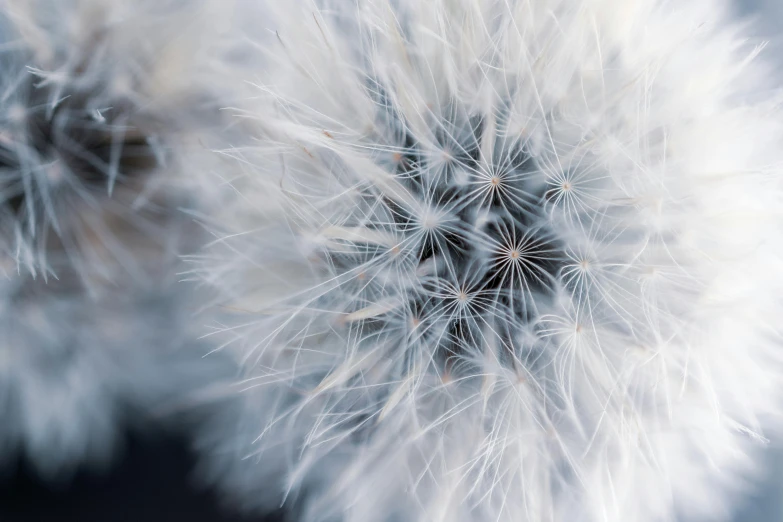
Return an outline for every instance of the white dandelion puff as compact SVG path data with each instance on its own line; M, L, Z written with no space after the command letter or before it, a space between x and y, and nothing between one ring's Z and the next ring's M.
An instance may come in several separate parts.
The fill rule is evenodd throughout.
M223 153L236 159L236 203L215 219L217 238L192 269L225 293L224 317L209 336L219 349L235 352L247 373L237 415L208 436L218 454L212 461L228 492L246 503L268 506L290 500L306 520L387 521L550 520L654 521L687 511L717 520L728 511L713 491L734 485L751 468L749 455L780 403L779 304L781 256L780 109L754 48L746 46L719 2L506 0L295 2L275 6L274 36L259 46L266 66L254 79L258 92L238 112L256 131L257 143Z

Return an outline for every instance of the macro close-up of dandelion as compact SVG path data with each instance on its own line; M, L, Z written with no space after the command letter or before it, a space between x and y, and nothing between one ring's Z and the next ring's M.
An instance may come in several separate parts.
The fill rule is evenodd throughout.
M153 507L138 520L302 520L310 522L773 521L783 515L776 472L783 410L783 346L778 318L783 312L783 96L775 21L783 14L776 6L715 0L230 0L143 2L133 6L112 0L5 0L0 59L0 235L4 279L0 347L1 458L28 460L44 482L97 460L110 465L128 430L174 434L169 463L187 453L187 480L220 508ZM149 477L169 468L155 455Z

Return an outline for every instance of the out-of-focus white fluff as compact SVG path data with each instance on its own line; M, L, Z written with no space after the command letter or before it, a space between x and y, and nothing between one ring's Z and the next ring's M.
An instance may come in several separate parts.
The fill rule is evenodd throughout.
M80 274L83 284L100 277L110 281L117 270L139 275L132 265L136 256L117 235L130 234L157 242L167 242L168 229L153 224L167 218L174 198L192 197L193 176L178 171L182 156L193 154L195 140L201 139L205 129L218 126L214 115L230 98L217 101L230 83L221 76L221 31L230 19L210 0L186 3L176 0L135 2L131 5L119 1L69 0L60 3L47 0L6 0L1 4L3 17L2 90L2 179L3 243L21 269L35 276L70 271Z
M303 520L377 521L590 520L634 522L670 520L676 511L716 520L727 513L726 496L753 468L750 454L774 426L781 405L780 297L783 286L781 227L781 111L765 68L719 1L613 0L371 0L356 2L275 2L270 37L258 46L267 66L253 76L258 94L237 111L256 126L257 144L225 150L238 161L229 180L239 196L216 221L225 228L206 254L192 259L198 272L224 293L223 316L211 337L218 348L235 352L246 370L241 404L204 439L215 450L212 471L228 492L246 503L269 507L288 499L301 507Z
M0 434L0 461L22 453L45 478L57 478L70 473L81 464L104 466L113 454L117 436L134 419L156 413L162 401L177 401L180 396L213 377L213 369L199 364L200 359L188 342L186 325L190 315L184 303L185 297L165 287L161 292L127 289L124 294L98 299L85 295L49 295L44 288L31 289L28 294L3 303L0 325L0 408L4 415Z
M84 461L106 461L114 444L114 433L138 415L147 415L165 401L180 402L181 395L213 379L216 371L193 347L195 337L190 318L196 308L194 293L178 284L179 256L196 248L204 235L182 208L203 211L208 205L200 190L199 160L226 125L219 108L230 104L235 82L227 73L230 39L224 39L231 20L230 1L2 0L0 8L0 370L0 461L21 451L47 476L68 472Z

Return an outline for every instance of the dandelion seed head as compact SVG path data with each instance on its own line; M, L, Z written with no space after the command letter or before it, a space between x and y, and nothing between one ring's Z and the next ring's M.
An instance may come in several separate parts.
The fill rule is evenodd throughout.
M280 8L276 41L262 50L271 65L258 95L242 112L255 118L259 142L236 158L250 171L236 177L237 192L248 195L226 218L234 229L218 242L229 253L203 270L228 296L265 294L221 329L222 348L238 352L251 387L246 403L254 446L247 450L268 466L286 471L279 496L298 495L307 520L436 520L666 520L681 503L713 515L722 508L682 486L711 458L744 469L742 444L727 419L754 427L778 390L771 378L749 383L762 372L779 373L778 334L756 328L773 316L755 298L772 293L748 269L779 264L780 247L765 242L758 211L773 208L781 192L767 170L780 161L767 148L782 129L767 114L779 110L775 100L748 107L736 101L753 88L743 77L753 72L730 27L722 25L719 3L708 0L684 7L654 0L625 5L597 0L418 2L375 0L354 6L325 2L316 9ZM752 247L730 255L723 220L745 234L742 243L770 249L762 262ZM768 136L739 148L728 124L739 125L744 133ZM697 439L715 428L724 442L704 449ZM761 196L755 184L762 181L771 191Z

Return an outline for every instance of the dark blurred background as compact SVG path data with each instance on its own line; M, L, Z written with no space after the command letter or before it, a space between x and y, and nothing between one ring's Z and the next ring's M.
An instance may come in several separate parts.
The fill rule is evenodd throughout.
M0 521L5 522L230 522L284 522L280 515L264 517L242 516L221 505L217 493L197 485L193 478L194 460L187 450L188 444L184 438L164 433L128 434L123 450L107 471L80 471L68 479L63 479L59 485L41 481L24 461L18 461L0 477Z

